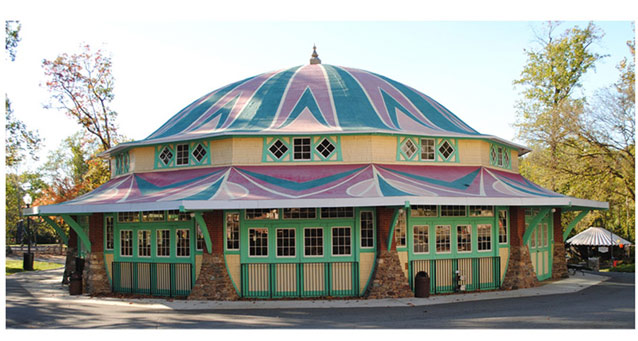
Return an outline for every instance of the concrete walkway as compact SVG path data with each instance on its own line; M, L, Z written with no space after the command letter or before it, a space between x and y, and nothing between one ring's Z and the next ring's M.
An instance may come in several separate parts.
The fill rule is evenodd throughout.
M102 297L96 298L88 295L70 296L68 292L68 287L61 284L63 268L49 270L19 273L6 277L16 280L33 296L43 300L54 301L69 304L95 304L133 306L149 309L170 310L251 309L310 308L351 308L376 307L422 306L460 302L536 296L573 293L597 284L608 279L609 277L587 273L574 275L567 279L545 283L539 287L533 288L504 291L492 291L461 294L432 296L428 298L380 299L322 300L266 300L244 301L207 301L189 300L116 298Z

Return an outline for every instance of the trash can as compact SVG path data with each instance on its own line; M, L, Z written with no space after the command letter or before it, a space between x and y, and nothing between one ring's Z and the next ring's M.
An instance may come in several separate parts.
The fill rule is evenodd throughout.
M73 272L70 277L69 292L70 295L81 295L83 290L82 289L82 274L77 272Z
M414 285L415 291L415 297L424 298L429 297L430 291L430 281L429 277L425 271L421 271L416 274L415 279Z
M34 260L34 253L24 253L23 256L23 270L27 271L31 271L33 270Z
M75 272L77 272L81 275L82 274L84 269L85 261L83 258L76 257L75 260Z
M595 271L599 271L600 267L599 258L597 257L589 257L588 260L587 266L590 270Z

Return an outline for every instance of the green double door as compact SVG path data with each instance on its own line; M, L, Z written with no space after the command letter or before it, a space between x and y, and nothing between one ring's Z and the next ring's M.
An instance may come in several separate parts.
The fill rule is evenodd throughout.
M531 260L534 270L537 276L538 280L544 280L551 277L552 267L552 248L553 242L552 237L553 235L551 222L547 219L543 219L534 229L528 242Z

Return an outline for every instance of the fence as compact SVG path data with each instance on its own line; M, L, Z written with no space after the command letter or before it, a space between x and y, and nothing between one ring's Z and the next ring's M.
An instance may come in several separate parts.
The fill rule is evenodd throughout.
M172 297L189 295L192 288L193 278L192 264L188 263L157 263L135 262L112 262L112 291L119 293L131 293Z
M412 260L410 263L410 286L414 291L414 277L418 272L423 271L428 274L430 281L430 293L434 294L441 293L449 293L461 291L470 291L496 289L500 287L501 276L500 269L500 257L466 258L435 259L423 260Z
M315 263L250 263L241 264L241 297L256 298L308 297L325 297L330 296L355 297L359 296L359 271L357 262L317 262Z

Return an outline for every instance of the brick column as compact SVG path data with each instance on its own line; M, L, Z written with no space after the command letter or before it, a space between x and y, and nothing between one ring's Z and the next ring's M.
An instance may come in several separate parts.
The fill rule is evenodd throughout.
M377 221L377 263L370 288L368 290L367 297L372 299L385 298L394 298L415 297L409 286L409 283L402 270L395 244L394 237L391 241L391 248L389 251L387 242L394 216L395 208L391 207L377 207L376 211Z
M561 217L561 213L562 213L560 208L556 208L553 214L553 220L554 242L552 262L552 279L557 279L568 278L567 262L566 257L566 253L565 246L563 238L563 231Z
M227 271L223 253L224 216L222 210L217 210L203 213L203 218L206 224L212 243L212 253L208 253L205 248L202 259L202 263L199 276L188 298L190 300L235 300L239 299Z
M91 243L91 252L85 260L83 279L84 288L87 293L92 294L108 293L111 291L105 267L104 254L104 217L102 213L93 213L89 218L89 229L88 236Z
M510 207L510 252L507 270L502 287L505 289L512 289L527 288L537 286L539 283L532 265L529 250L527 246L523 244L523 236L525 232L525 211L524 207Z

